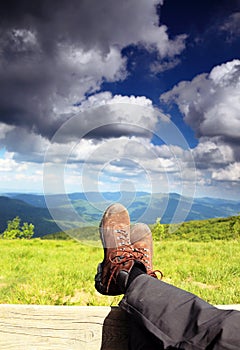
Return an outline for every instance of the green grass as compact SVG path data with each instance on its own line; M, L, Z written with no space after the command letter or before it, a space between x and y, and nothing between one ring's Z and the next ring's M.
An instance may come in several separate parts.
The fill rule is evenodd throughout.
M240 244L240 240L230 241L222 241L201 242L169 241L155 244L155 251L154 268L160 266L164 274L164 280L180 288L185 289L201 297L208 302L216 304L229 304L240 303L240 267L239 262Z
M98 263L103 257L103 252L100 248L83 244L72 240L47 240L34 239L30 240L0 240L0 303L39 304L66 305L116 305L122 297L109 297L100 295L94 288L94 277ZM240 240L223 241L199 242L175 241L154 242L154 268L160 268L164 275L164 281L194 293L214 304L223 304L240 303L240 267L239 260Z

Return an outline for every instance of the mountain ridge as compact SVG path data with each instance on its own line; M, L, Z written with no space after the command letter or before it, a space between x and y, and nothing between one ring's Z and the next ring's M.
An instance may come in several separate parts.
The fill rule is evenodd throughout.
M23 222L32 222L35 226L35 236L39 237L44 235L61 231L63 226L60 221L66 221L66 227L71 227L71 217L68 217L68 211L71 206L76 213L79 221L75 222L74 227L80 227L82 223L92 225L97 225L105 208L113 202L119 201L128 207L132 223L141 221L150 224L154 223L159 216L162 223L170 223L195 220L203 220L213 218L225 217L238 215L240 211L240 202L226 199L205 197L192 199L176 193L172 193L166 194L162 193L150 194L146 192L106 192L102 193L94 192L80 193L77 192L68 194L69 202L66 202L66 195L49 195L18 193L11 194L7 193L0 197L0 232L4 232L8 221L19 215ZM59 222L54 222L46 204L50 203L55 212Z

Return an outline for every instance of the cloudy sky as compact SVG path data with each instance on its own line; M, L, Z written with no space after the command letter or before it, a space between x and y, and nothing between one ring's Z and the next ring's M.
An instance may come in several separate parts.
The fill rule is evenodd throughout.
M60 192L137 190L152 192L177 192L186 195L221 197L239 199L240 191L240 0L214 0L193 2L189 0L127 0L117 1L107 0L9 1L3 0L0 5L0 171L1 180L0 192Z

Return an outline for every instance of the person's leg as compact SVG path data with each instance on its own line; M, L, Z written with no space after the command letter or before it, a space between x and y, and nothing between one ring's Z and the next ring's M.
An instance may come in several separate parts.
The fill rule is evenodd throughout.
M192 294L161 281L153 278L146 274L141 274L132 281L127 290L124 297L120 303L120 307L130 315L131 319L135 321L146 329L160 341L158 349L174 348L187 350L194 349L235 350L240 349L240 312L231 310L220 310ZM148 349L136 345L133 349ZM157 341L152 338L153 343Z
M133 322L136 334L131 334L131 350L174 349L191 350L195 349L214 350L235 350L240 349L240 312L219 310L196 296L156 279L156 275L152 270L152 242L151 231L143 224L130 231L130 220L126 209L120 204L111 205L105 212L100 225L100 235L104 249L104 260L99 264L94 286L100 293L108 295L126 294L119 306L128 313L130 318Z
M135 318L129 314L128 315L129 333L128 350L163 350L165 349L162 341L156 337L153 333L149 332L143 324L136 322Z

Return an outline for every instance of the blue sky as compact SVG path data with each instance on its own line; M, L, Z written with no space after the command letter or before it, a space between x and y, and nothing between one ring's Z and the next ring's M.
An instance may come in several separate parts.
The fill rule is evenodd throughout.
M30 0L23 2L1 3L0 72L0 173L1 179L0 192L41 192L115 191L124 190L156 192L176 192L190 196L209 196L239 199L240 188L240 0L185 1L173 0L133 0L117 2L108 0L98 1L63 0L58 2L37 1L33 4Z

